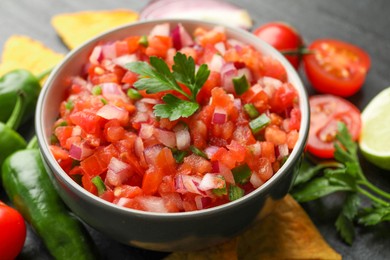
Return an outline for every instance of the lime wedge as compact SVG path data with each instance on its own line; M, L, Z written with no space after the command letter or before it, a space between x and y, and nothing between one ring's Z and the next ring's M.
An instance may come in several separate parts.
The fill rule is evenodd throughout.
M369 161L381 168L388 170L390 170L390 87L382 91L370 101L370 102L362 112L362 130L359 141L359 146L364 157Z

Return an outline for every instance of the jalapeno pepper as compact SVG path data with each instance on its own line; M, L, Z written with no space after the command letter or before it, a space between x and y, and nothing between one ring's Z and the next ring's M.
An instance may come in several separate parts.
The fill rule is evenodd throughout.
M0 79L0 122L6 122L12 113L12 109L16 101L17 93L22 92L25 94L26 98L25 102L26 106L25 112L23 113L22 122L24 122L28 119L31 118L34 113L37 100L41 89L40 80L50 72L51 70L46 71L39 75L35 76L30 72L26 70L22 69L17 69L19 70L14 70L4 75Z
M71 215L57 193L47 174L39 151L33 141L30 143L26 149L18 151L7 157L2 166L2 177L4 189L16 208L31 225L35 231L41 238L48 250L55 259L98 259L96 255L96 250L88 233L80 221Z
M0 166L8 155L16 151L22 149L26 148L26 142L22 136L18 134L15 130L19 126L23 113L24 108L25 94L18 93L15 98L16 98L16 103L13 107L13 110L11 115L6 123L0 122Z

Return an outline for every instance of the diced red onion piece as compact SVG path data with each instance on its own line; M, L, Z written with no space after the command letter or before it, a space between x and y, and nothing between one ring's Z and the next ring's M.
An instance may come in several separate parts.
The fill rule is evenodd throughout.
M77 125L73 127L71 136L80 136L82 133L82 128L78 125Z
M182 177L183 185L185 189L186 190L191 193L199 194L201 195L204 193L198 188L200 181L201 183L201 179L197 177L188 175L181 175Z
M190 35L182 25L183 24L179 24L172 30L171 34L174 48L177 50L179 50L183 48L183 47L192 46L194 43L191 36Z
M151 98L143 98L139 101L147 104L153 104L151 105L159 104L160 102L159 100Z
M112 157L109 163L107 172L106 179L105 181L109 184L113 186L117 186L122 185L125 180L127 180L131 173L130 170L130 166L126 163L114 157Z
M176 136L174 132L166 130L155 128L154 132L154 136L156 137L159 142L168 147L172 148L176 147Z
M210 197L196 196L194 199L198 210L204 209L210 207L212 200Z
M257 188L264 184L264 183L257 174L253 173L250 178L250 183L252 184L254 188Z
M116 52L116 48L114 43L108 43L102 46L103 59L112 59L116 57L117 56Z
M237 76L239 77L243 75L245 75L245 76L249 83L251 82L253 77L252 78L252 74L250 70L246 67L238 69Z
M227 120L227 113L225 109L220 107L216 107L213 114L212 121L213 124L224 124Z
M184 150L190 147L191 139L190 132L189 134L188 128L184 128L176 131L175 130L176 142L177 148L180 150Z
M242 107L242 103L241 99L237 98L235 98L233 102L234 106L235 107L240 110Z
M147 20L167 18L179 18L204 20L217 22L232 26L239 27L245 29L250 29L252 26L252 20L248 12L234 4L218 0L205 0L201 1L197 0L161 0L157 1L152 1L140 11L140 20Z
M170 27L169 23L162 23L153 27L151 31L150 32L149 36L151 37L156 36L169 36L170 34Z
M113 63L117 65L123 67L121 68L125 68L126 63L127 64L138 60L137 56L134 54L128 54L126 55L120 56L113 59Z
M127 123L129 119L129 115L128 111L124 109L113 105L108 104L106 105L105 105L97 111L97 115L108 120L114 119L118 119L121 123Z
M134 200L135 199L132 199L124 197L120 197L116 203L116 205L124 207L130 202Z
M233 47L239 50L240 49L245 45L244 43L238 40L230 38L230 39L227 40L228 44Z
M206 147L204 151L208 158L210 158L216 153L219 148L220 147L214 146L209 146L207 147Z
M82 144L78 144L72 143L69 152L69 156L74 159L80 161L86 158L92 154L94 150L92 147L85 142L80 143Z
M226 52L226 47L224 43L225 42L219 42L214 45L215 49L220 53L218 54L224 55Z
M151 212L167 213L168 211L163 198L155 196L140 196L135 198L139 203L144 210Z
M156 165L156 160L158 155L161 151L163 147L164 146L158 145L153 145L155 146L150 146L145 148L144 151L144 155L147 163L152 165Z
M141 137L137 137L135 141L134 147L135 151L135 154L139 157L141 157L143 154L144 149L144 145L142 140Z
M218 189L222 188L226 186L226 183L224 179L220 176L216 174L210 173L206 173L203 177L198 187L199 190L205 191L214 189Z
M234 93L234 91L233 78L237 76L237 70L234 65L235 64L228 62L230 63L226 63L221 67L221 71L222 87L229 93Z
M112 100L121 99L125 101L127 100L127 98L124 92L122 91L121 86L115 83L103 83L99 85L102 87L102 94L104 98L108 100Z
M220 55L216 54L214 54L210 62L209 63L209 68L211 71L220 72L222 68L222 67L225 63L225 62L224 58Z
M155 127L152 125L146 123L142 123L139 132L139 137L141 137L143 139L148 139L152 137L153 136Z
M235 184L235 182L233 174L231 170L225 165L221 162L220 161L218 166L219 168L219 174L224 177L225 181L232 184Z
M91 55L89 56L89 60L91 64L99 64L100 62L103 58L102 46L98 45L97 47L96 45L92 51Z
M252 152L255 157L259 157L261 154L261 145L259 141L256 142L256 143L249 145L249 148L251 152Z
M278 150L278 158L276 159L281 159L289 155L289 151L287 143L282 144L277 146Z

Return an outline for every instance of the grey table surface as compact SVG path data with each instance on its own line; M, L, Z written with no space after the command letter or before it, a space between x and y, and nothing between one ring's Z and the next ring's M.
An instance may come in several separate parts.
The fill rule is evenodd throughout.
M386 0L259 0L245 0L235 1L229 0L247 9L254 20L254 28L265 22L280 20L290 23L300 31L307 43L319 38L335 38L356 44L368 52L372 60L372 66L362 90L348 99L362 109L379 92L390 85L390 20L389 16L390 6L390 1ZM54 31L50 24L52 16L59 13L75 12L83 10L106 10L120 8L129 8L135 10L141 10L149 1L137 0L85 0L81 1L63 0L52 1L48 0L0 0L0 48L2 48L8 37L15 34L25 35L42 42L53 50L64 53L68 51ZM325 199L303 205L321 233L331 246L337 250L345 259L390 259L390 227L389 223L370 228L358 227L356 240L351 247L342 242L335 229L333 224L341 205L338 201L342 195L336 194ZM120 244L92 229L89 229L104 259L161 259L166 253L148 251ZM27 240L19 259L51 259L39 238L29 228ZM366 174L370 181L390 192L390 173L377 168L362 159L361 163ZM23 134L27 137L32 136L34 127L32 121L22 127ZM304 77L304 73L300 71L303 81L307 87L309 94L315 93ZM0 187L0 200L7 200L5 194Z

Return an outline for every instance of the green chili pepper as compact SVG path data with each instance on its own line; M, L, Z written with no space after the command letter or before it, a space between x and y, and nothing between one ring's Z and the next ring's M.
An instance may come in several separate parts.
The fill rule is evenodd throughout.
M16 104L13 105L13 110L6 123L0 122L0 166L7 157L14 152L18 150L26 148L26 142L23 137L14 130L18 127L21 120L24 108L24 95L19 93L16 98Z
M46 71L36 77L31 72L21 69L17 69L19 70L14 70L4 75L0 79L0 121L3 122L7 121L11 114L14 106L16 102L17 96L20 92L24 93L26 97L25 104L25 110L23 113L22 122L24 122L33 116L35 109L37 100L41 89L40 80L48 74L51 70Z
M10 200L27 221L30 223L34 230L41 238L48 250L55 259L97 259L95 247L90 237L82 223L69 212L57 193L45 169L39 150L31 142L26 149L18 151L7 157L2 166L2 178L4 188Z

